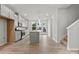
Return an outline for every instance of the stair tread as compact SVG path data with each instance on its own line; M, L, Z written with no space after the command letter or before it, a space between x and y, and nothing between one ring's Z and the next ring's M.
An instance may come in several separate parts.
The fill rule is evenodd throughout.
M62 45L67 46L67 40L68 42L67 38L67 34L60 42Z

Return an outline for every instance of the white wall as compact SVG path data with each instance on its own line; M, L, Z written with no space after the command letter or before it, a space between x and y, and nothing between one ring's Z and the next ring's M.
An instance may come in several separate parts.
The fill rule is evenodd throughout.
M65 36L66 32L67 20L67 9L65 8L59 8L58 10L57 8L55 12L52 16L52 39L56 41L57 42L59 42L63 37L64 34Z
M71 7L67 9L67 21L68 25L67 26L71 25L71 24L79 18L79 5L72 5Z
M56 41L54 42L57 42L57 38L58 40L57 35L57 9L54 14L51 16L52 20L52 39Z
M59 42L62 38L63 40L63 38L66 34L66 27L68 23L67 22L67 9L58 9L57 18L57 22L58 20L57 24L58 28L57 26L57 36Z

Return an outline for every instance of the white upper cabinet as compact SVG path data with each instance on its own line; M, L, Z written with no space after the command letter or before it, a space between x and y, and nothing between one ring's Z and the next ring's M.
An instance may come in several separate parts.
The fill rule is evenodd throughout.
M6 17L13 19L15 22L15 26L17 26L18 22L19 21L22 25L23 27L27 27L27 21L25 20L26 19L19 15L16 15L14 11L11 10L13 9L11 9L6 6L1 4L0 7L0 15Z
M8 16L12 19L15 19L15 14L10 8L10 16Z
M27 27L27 22L23 17L19 16L19 22L23 24L22 25L23 27Z
M14 19L15 23L15 27L19 26L18 25L18 23L19 19L17 15L16 14Z
M25 19L23 19L23 26L26 27L27 27L27 25L28 21Z
M23 27L27 27L25 25L25 19L23 17L22 23Z
M23 21L22 17L19 15L19 22L22 23Z
M0 15L7 17L9 17L9 7L8 9L5 5L1 5L1 14Z
M4 5L1 5L1 10L0 8L1 12L0 10L1 14L0 15L3 16L13 19L15 19L15 14L11 9Z

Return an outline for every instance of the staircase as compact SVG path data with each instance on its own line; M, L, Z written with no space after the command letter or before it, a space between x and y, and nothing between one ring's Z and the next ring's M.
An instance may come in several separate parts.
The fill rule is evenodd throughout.
M79 19L76 20L76 21L71 24L71 25L66 28L67 30L67 38L68 40L67 49L71 50L69 49L74 50L79 50Z
M66 28L67 29L67 33L65 37L60 41L60 44L64 46L69 50L79 50L79 19L78 19Z
M68 42L67 38L67 34L60 42L60 44L66 47L67 47L67 40Z

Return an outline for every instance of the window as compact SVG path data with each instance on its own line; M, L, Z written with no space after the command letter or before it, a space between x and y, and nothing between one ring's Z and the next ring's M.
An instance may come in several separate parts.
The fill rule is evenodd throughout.
M30 27L31 31L36 30L36 31L40 31L42 35L43 34L47 34L48 30L48 21L46 20L41 20L40 22L37 20L32 20L30 23Z

